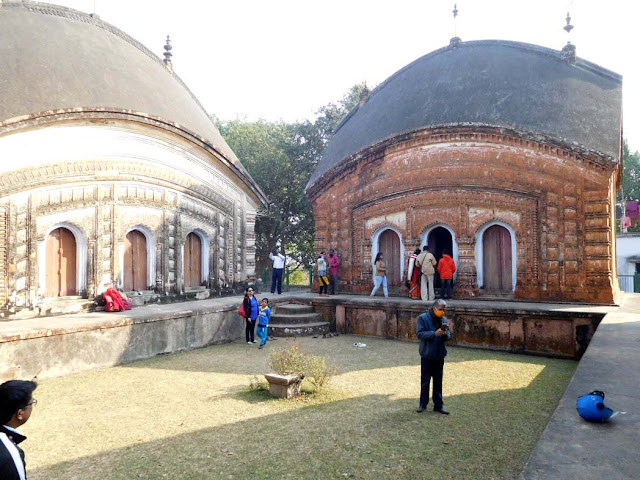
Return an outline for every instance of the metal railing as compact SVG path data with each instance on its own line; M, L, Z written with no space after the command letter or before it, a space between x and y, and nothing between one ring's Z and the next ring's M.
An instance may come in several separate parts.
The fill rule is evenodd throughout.
M283 288L288 289L292 287L298 289L302 288L306 289L312 287L314 271L313 268L304 269L306 268L292 269L286 266L283 278ZM271 272L268 268L263 268L262 277L262 283L265 289L270 289L271 283Z
M620 289L625 292L636 293L640 293L640 272L635 274L627 275L618 275L619 285Z

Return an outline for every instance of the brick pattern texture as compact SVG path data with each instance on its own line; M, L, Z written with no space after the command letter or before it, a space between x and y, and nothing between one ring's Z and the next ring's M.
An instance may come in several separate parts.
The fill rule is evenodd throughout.
M454 233L458 249L458 277L455 292L456 297L483 295L477 281L478 246L483 242L479 232L495 222L512 227L516 241L516 277L515 298L524 300L581 302L611 304L619 294L615 268L615 227L613 214L618 165L591 153L522 138L499 129L478 131L460 127L447 130L424 130L392 139L358 154L327 173L308 192L314 208L317 252L334 247L341 257L341 291L367 294L372 286L372 244L375 234L386 228L392 228L401 235L406 260L421 243L421 234L436 225L448 226Z

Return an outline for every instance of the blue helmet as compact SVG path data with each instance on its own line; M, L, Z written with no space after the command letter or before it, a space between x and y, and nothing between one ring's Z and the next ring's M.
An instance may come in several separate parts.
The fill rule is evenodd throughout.
M579 415L587 421L598 422L603 422L609 419L613 415L613 410L605 406L603 401L605 396L604 392L596 390L588 394L578 398L577 403L577 408Z

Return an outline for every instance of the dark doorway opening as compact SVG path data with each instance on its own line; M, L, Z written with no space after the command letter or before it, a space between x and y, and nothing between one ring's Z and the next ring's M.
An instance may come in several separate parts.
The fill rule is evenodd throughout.
M75 238L72 232L65 228L57 228L50 233L46 242L46 284L45 295L48 297L60 297L77 295L76 278L76 243Z
M444 250L448 251L448 253L453 259L453 241L451 233L445 227L437 227L429 232L427 242L429 250L435 257L438 263L442 257ZM441 281L436 267L434 279L434 288L441 288Z

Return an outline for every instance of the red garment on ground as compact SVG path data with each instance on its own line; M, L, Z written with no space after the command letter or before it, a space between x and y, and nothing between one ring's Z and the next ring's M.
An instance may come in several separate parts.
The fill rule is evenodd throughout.
M121 311L125 310L125 305L119 291L113 288L109 288L104 292L103 297L106 303L105 310L110 312L117 311Z
M455 261L448 255L444 253L438 264L437 269L441 279L444 280L449 280L453 279L453 275L456 270Z

